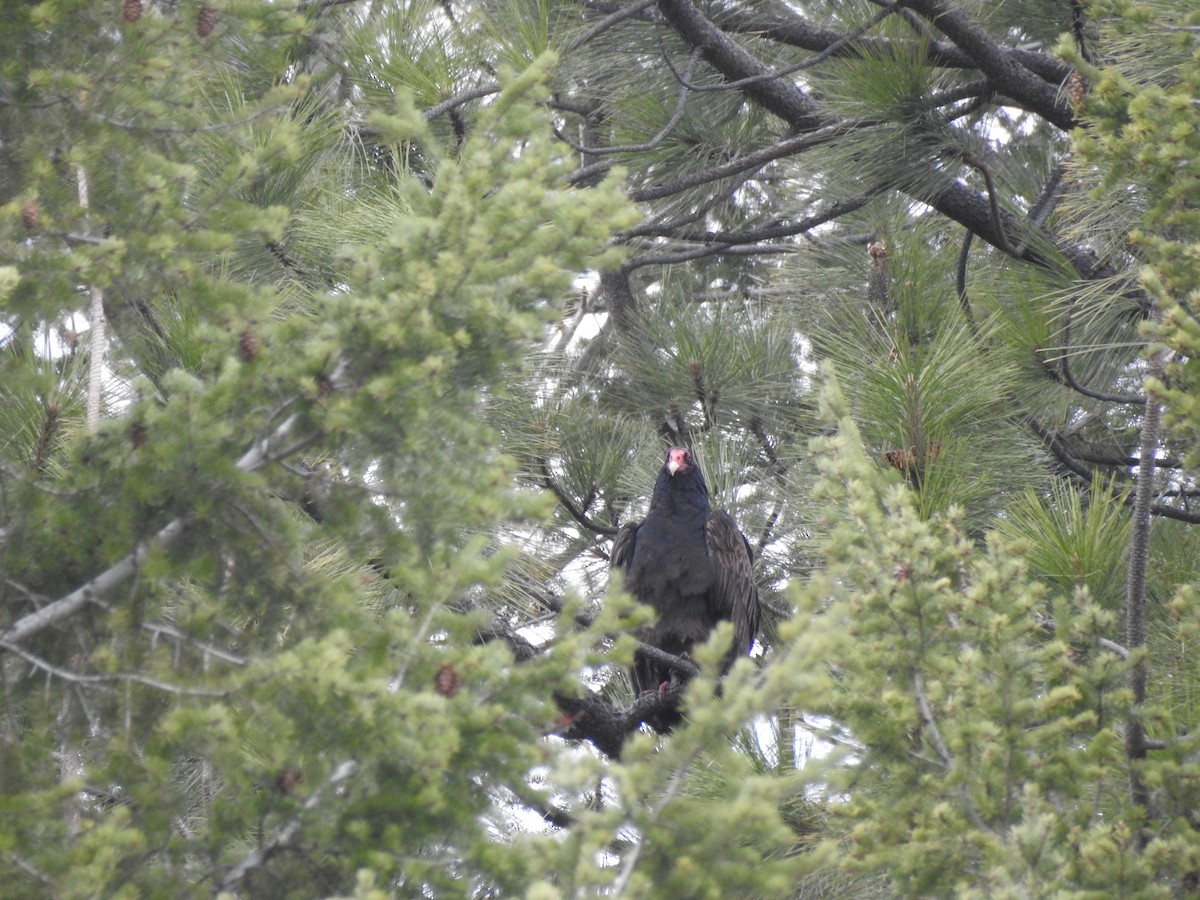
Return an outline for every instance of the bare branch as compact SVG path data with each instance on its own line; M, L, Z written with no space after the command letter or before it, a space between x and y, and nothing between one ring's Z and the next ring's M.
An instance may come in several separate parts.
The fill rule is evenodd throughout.
M948 772L954 769L955 761L940 733L926 690L922 674L918 671L913 674L915 695L923 723L928 730L935 749L942 764ZM990 832L990 828L964 789L960 787L958 793L968 816L981 831Z
M1101 637L1097 639L1097 643L1101 648L1106 649L1123 659L1129 659L1130 653L1128 648L1116 642L1106 638Z
M100 574L75 590L44 607L19 619L0 633L5 648L19 643L30 636L75 613L94 598L104 596L134 576L152 550L171 546L184 534L190 524L189 520L178 518L170 522L134 550Z
M861 26L839 37L816 55L800 62L780 69L761 73L718 85L693 85L685 76L681 76L671 64L669 59L665 60L672 73L680 83L690 90L698 92L708 92L741 89L764 82L784 77L812 67L837 54L842 48L861 37L873 27L895 12L905 0L894 0L885 4L883 9Z
M47 886L50 890L52 895L57 889L56 883L48 876L42 872L25 859L9 851L6 855L11 862L27 874Z
M1126 631L1126 646L1134 653L1145 645L1145 616L1151 521L1151 511L1155 468L1149 465L1139 465L1133 505L1132 530L1127 567L1124 612ZM1128 680L1132 706L1125 728L1125 749L1129 767L1129 787L1132 802L1150 819L1150 789L1143 779L1138 764L1147 756L1146 735L1139 713L1146 700L1147 670L1145 660L1139 660L1129 669ZM1161 411L1158 397L1147 389L1139 455L1142 460L1153 459L1158 450L1158 435ZM1165 350L1157 350L1150 358L1150 377L1162 379L1165 367ZM1143 831L1138 839L1143 845L1150 837Z
M726 245L757 243L798 235L862 208L872 199L872 194L837 201L821 212L792 223L779 223L739 232L707 232L703 234L691 235L684 233L677 236L679 240Z
M164 635L193 647L204 655L214 657L235 666L243 667L249 664L249 659L234 654L214 645L196 639L175 627L160 623L144 622L141 627L155 635Z
M922 720L928 730L935 749L942 764L948 770L953 768L954 760L941 736L927 696L923 678L920 672L915 672L913 677L915 695Z
M762 107L777 115L798 131L812 131L827 124L827 119L813 100L800 88L779 78L771 77L763 82L754 78L771 74L769 69L705 16L691 0L659 0L659 8L673 27L691 46L703 48L703 57L730 83L743 82L742 91Z
M845 33L814 25L798 16L786 18L761 14L752 4L726 10L722 20L723 27L736 33L752 35L809 51L820 52L843 38ZM841 45L834 56L845 58L888 58L900 55L911 58L916 42L877 37L864 37ZM1017 62L1051 85L1060 85L1070 74L1070 67L1049 53L1015 47L1004 49ZM971 54L950 42L937 40L923 35L920 46L926 65L957 69L978 69L978 63Z
M642 655L666 666L684 676L690 678L698 676L700 672L699 667L688 659L675 655L643 642L639 641L637 645L637 652Z
M166 682L136 673L125 673L106 675L86 675L61 668L7 640L0 640L0 648L12 653L25 660L38 669L71 684L96 686L117 683L136 683L168 693L184 696L209 697L224 697L231 693L227 690L187 687Z
M436 104L423 112L423 117L426 121L430 121L459 108L469 102L493 95L501 91L501 84L488 84L465 90Z

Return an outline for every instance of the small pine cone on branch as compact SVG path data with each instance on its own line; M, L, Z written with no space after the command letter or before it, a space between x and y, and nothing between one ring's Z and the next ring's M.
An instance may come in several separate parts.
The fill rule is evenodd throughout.
M201 39L206 38L211 34L216 23L217 17L217 12L215 8L208 4L204 4L200 8L197 18L196 29L197 34Z
M126 22L131 24L137 22L141 17L143 10L143 5L142 0L125 0L123 7L123 17Z
M1088 91L1087 84L1082 75L1079 71L1075 70L1069 74L1066 84L1066 92L1070 100L1075 111L1080 112L1086 99Z
M292 793L299 785L303 784L305 779L303 771L295 768L288 768L279 772L276 778L275 785L276 789L281 793L286 795Z
M135 421L131 423L128 429L128 437L131 444L134 449L140 448L146 445L149 440L149 433L147 427L144 423Z
M37 229L40 223L40 210L38 205L35 201L30 201L23 206L21 210L21 218L24 225L27 229L32 230Z
M254 362L258 356L259 348L259 341L256 333L251 327L247 327L241 333L239 337L239 353L242 361L248 364Z
M463 676L449 663L444 663L439 669L435 676L434 682L436 691L443 696L452 697L458 693L464 682Z

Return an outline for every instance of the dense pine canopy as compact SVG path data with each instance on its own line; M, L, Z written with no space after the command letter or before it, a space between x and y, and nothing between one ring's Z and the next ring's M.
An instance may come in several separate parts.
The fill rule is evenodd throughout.
M8 2L0 5L0 885L17 897L576 897L1185 896L1200 880L1197 668L1200 373L1200 15L1187 0L401 0ZM687 683L638 695L628 669L654 652L653 613L608 576L628 524L643 519L667 447L688 448L749 544L762 621L752 657L728 667L736 616L680 659ZM683 709L669 734L647 726Z

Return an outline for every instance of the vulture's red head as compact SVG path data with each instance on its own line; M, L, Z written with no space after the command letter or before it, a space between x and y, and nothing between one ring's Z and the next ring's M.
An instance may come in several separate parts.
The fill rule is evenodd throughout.
M652 507L668 503L684 503L707 512L708 506L708 489L703 475L691 451L685 448L673 447L667 453L666 459L658 477L652 499Z
M686 472L693 468L694 464L692 454L688 449L677 447L673 447L668 451L665 466L668 472L673 476L680 472Z

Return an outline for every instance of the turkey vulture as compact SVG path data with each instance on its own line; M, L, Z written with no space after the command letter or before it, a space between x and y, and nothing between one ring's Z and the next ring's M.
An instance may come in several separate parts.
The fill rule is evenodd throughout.
M725 666L749 651L758 631L760 611L758 591L753 579L751 547L730 514L710 509L707 484L689 449L670 448L654 489L648 514L641 522L622 525L614 541L610 567L623 573L625 590L657 612L657 622L637 635L643 642L678 656L686 655L696 644L703 643L721 620L733 622L735 635ZM670 668L639 653L635 655L632 679L636 692L657 690L677 680ZM667 731L682 718L673 710L650 722L660 732Z

